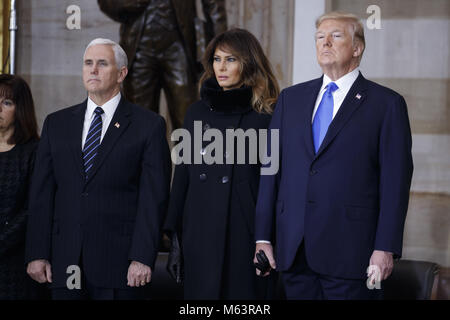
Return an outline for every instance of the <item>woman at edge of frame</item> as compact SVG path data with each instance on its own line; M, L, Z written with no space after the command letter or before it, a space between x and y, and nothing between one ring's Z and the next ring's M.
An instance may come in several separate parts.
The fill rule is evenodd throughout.
M25 234L28 214L27 207L27 200L31 177L34 165L35 154L39 139L33 99L29 86L21 77L16 75L2 74L0 78L0 300L44 300L49 299L49 291L45 285L36 283L26 274L25 257Z
M259 147L259 129L268 129L271 117L279 92L279 87L271 66L257 39L248 31L235 28L218 35L208 44L202 61L205 71L200 80L200 100L190 106L185 117L183 128L188 130L191 135L191 146L194 142L194 121L201 121L203 134L209 129L221 130L223 141L223 163L205 164L203 156L201 165L193 163L194 153L208 154L208 142L202 141L202 147L199 151L191 147L192 164L183 163L176 165L172 186L168 212L164 229L171 237L172 244L167 267L170 274L178 282L184 281L184 299L209 299L236 300L269 299L274 296L273 278L265 279L256 276L253 260L255 246L254 229L255 206L258 189L261 163L258 155L249 155L249 138L245 143L245 164L237 164L236 140L234 144L234 164L229 164L230 152L227 151L225 134L227 129L255 130L257 141L252 141ZM250 163L251 156L256 156L257 164ZM215 156L214 151L210 155Z

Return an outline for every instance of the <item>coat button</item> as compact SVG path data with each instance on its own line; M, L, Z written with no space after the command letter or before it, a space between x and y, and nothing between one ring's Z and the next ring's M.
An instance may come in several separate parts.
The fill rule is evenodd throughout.
M10 223L7 221L6 220L5 225L8 225Z
M316 170L311 170L310 173L310 175L314 175L318 173L317 172Z
M204 174L200 174L199 179L200 177L200 181L206 181L207 177L207 175L203 173Z
M210 129L210 125L207 123L206 122L203 126L203 131L205 131L209 129Z
M89 194L86 192L85 192L81 194L83 197L87 197Z
M221 180L222 184L225 184L229 182L229 177L227 176L223 176Z

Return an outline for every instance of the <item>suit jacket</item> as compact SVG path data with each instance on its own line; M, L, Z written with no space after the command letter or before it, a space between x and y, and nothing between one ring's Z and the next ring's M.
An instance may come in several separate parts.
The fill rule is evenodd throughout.
M206 46L214 36L222 32L226 31L227 26L225 4L225 0L202 0L203 10L206 19L204 31L205 37L204 42L200 39L196 39L195 23L194 18L197 16L195 4L195 0L170 0L175 13L177 24L177 28L183 41L186 54L194 71L198 71L196 61L202 58L197 56L197 43L201 43ZM101 10L112 19L121 23L120 34L120 44L127 54L129 61L129 68L131 69L137 48L140 42L141 37L146 21L145 9L151 0L144 1L128 0L97 0Z
M287 270L292 264L300 244L304 241L306 258L310 267L316 272L331 276L352 279L365 278L368 265L373 250L382 250L392 252L397 256L401 255L404 224L407 210L413 166L411 152L411 135L406 104L402 96L389 89L367 80L360 73L330 125L318 153L314 153L311 122L313 110L322 82L322 78L293 86L282 91L277 103L270 128L280 130L280 169L276 175L261 177L257 206L255 234L257 240L271 240L276 243L276 254L277 268L282 271Z
M68 275L66 271L69 265L78 265L82 255L84 274L94 286L108 288L125 288L127 284L127 273L130 262L134 260L153 267L158 250L161 224L168 200L171 166L164 119L158 115L133 104L122 98L99 148L93 167L87 181L84 176L81 145L83 125L87 101L51 114L45 120L36 159L36 168L33 175L30 193L29 221L27 233L26 262L43 259L51 261L54 287L65 287Z

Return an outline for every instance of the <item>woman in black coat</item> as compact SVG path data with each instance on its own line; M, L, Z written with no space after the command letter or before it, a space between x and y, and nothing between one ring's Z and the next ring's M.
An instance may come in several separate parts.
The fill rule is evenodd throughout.
M24 258L25 244L25 234L27 215L27 197L31 174L33 168L35 153L38 141L37 125L32 97L29 87L23 79L17 76L3 74L5 75L0 75L0 300L32 299L45 298L48 293L45 288L36 284L27 276Z
M171 137L183 136L182 140L171 152L176 165L165 229L172 235L172 248L167 269L174 276L180 278L181 267L177 263L177 239L181 239L181 249L184 274L184 299L261 299L266 297L267 280L256 276L253 260L255 248L254 229L255 204L258 188L260 171L259 140L260 129L268 129L274 104L279 92L278 84L271 70L270 64L256 38L246 30L232 29L215 37L208 45L203 60L205 72L201 79L201 99L189 108L184 121L184 131L175 131ZM225 136L231 133L242 137L233 140Z

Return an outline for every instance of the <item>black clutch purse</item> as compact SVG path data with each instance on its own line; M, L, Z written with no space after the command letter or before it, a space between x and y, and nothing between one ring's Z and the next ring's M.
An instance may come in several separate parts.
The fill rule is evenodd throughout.
M255 267L261 272L261 276L268 272L271 268L270 263L268 259L263 250L259 250L256 254L257 262L254 263Z

